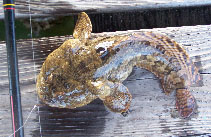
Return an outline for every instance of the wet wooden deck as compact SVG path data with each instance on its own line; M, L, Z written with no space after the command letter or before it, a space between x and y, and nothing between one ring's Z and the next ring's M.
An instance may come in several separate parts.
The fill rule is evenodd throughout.
M211 63L211 25L205 25L201 26L173 27L170 28L154 29L149 31L155 31L166 34L184 46L199 69L202 77L200 84L191 87L192 93L196 98L198 106L198 110L196 114L193 115L191 119L181 119L175 116L174 99L174 95L167 96L162 93L158 79L152 74L145 70L135 68L132 74L124 83L129 89L133 95L133 99L131 107L131 113L126 117L107 111L101 101L97 100L84 107L72 110L53 108L43 105L33 111L25 126L25 137L31 137L64 136L68 137L85 136L91 137L130 136L136 137L155 136L169 136L206 135L211 134ZM17 41L18 49L19 66L20 76L20 85L22 100L23 117L25 121L30 111L35 104L42 104L38 101L35 86L35 78L38 73L41 66L47 55L71 36L61 36L59 37L47 37L33 40L34 50L32 50L32 43L31 39L21 40ZM0 42L0 126L0 135L5 137L11 134L11 120L10 105L8 87L6 49L5 42ZM134 31L125 31L121 32L109 33L92 34L96 36L101 35L111 35L121 33L125 33L136 32ZM34 61L33 58L33 51L34 53Z
M134 0L130 1L126 0L76 0L72 1L68 0L17 0L15 1L16 5L16 18L24 18L29 17L29 4L31 11L32 17L53 16L62 16L73 15L77 13L83 11L87 11L85 12L90 13L121 12L139 10L153 9L166 8L185 7L198 6L211 5L211 1L207 0L153 0ZM0 19L4 18L3 12L3 8L1 9L0 7ZM2 5L3 1L0 1L0 5Z

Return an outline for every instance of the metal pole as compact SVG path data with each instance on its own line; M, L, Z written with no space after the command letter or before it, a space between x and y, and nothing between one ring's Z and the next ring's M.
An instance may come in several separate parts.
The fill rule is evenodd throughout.
M7 55L8 69L9 87L10 99L11 109L12 121L14 137L24 137L24 132L23 128L21 128L23 125L22 112L21 103L21 99L19 83L19 76L18 65L17 50L15 36L15 5L13 0L4 0L3 2L5 21L6 40L7 50ZM19 131L15 132L17 130Z

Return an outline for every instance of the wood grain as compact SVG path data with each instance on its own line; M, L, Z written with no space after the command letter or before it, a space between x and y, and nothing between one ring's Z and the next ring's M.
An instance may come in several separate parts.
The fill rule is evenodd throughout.
M76 0L72 1L66 0L32 0L28 1L24 0L17 0L15 1L16 7L16 17L20 18L24 18L29 17L29 4L31 5L30 6L32 17L37 17L56 16L54 15L61 16L73 15L85 10L86 13L113 12L122 12L134 10L159 9L160 8L173 8L177 7L181 8L182 7L201 6L210 5L211 3L209 0L155 0L157 1L151 0L134 0L130 1L126 0ZM4 19L4 13L3 8L1 9L0 7L0 19ZM0 1L0 5L3 5L3 1Z

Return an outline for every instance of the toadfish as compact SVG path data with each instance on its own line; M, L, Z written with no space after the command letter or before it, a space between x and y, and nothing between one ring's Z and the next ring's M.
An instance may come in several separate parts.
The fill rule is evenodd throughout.
M190 85L200 80L198 70L190 59L185 49L176 42L164 35L152 32L139 32L135 33L109 36L91 37L92 25L88 16L85 12L79 13L79 15L73 34L73 38L66 41L57 49L50 53L43 64L40 72L38 76L36 85L39 98L46 104L52 107L67 108L72 109L83 106L88 104L97 98L101 99L107 108L112 111L122 113L127 112L131 104L132 96L127 87L121 83L130 75L134 66L145 69L156 75L159 79L163 90L165 94L168 94L175 90L176 92L176 107L182 117L189 117L193 112L196 106L196 102L189 90Z

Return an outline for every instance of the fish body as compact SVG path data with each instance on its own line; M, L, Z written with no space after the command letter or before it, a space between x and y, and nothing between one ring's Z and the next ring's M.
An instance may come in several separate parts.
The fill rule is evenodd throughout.
M157 76L160 80L164 93L168 94L175 90L176 90L176 107L182 117L189 117L194 111L196 102L189 90L191 84L198 82L200 79L197 69L194 64L190 59L185 49L176 42L164 35L152 32L142 32L110 36L103 36L95 38L91 38L91 23L87 14L82 12L79 16L73 35L73 38L66 41L57 49L50 54L46 59L37 78L37 89L40 99L45 103L52 107L67 108L74 109L88 104L96 98L100 98L104 103L107 108L114 112L125 113L129 108L131 103L132 97L127 87L121 83L130 75L134 66L148 70Z

